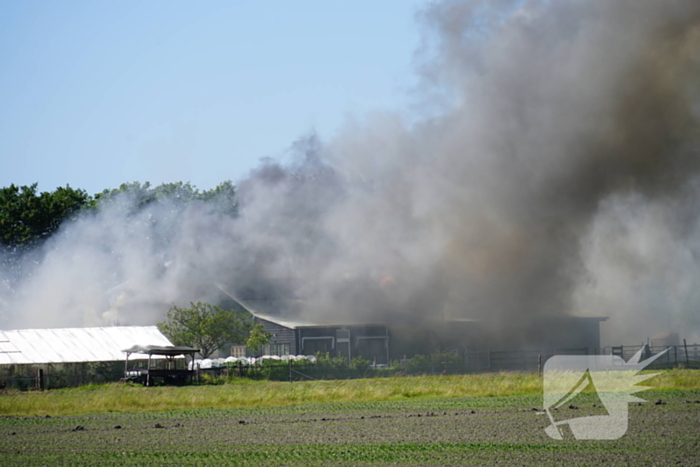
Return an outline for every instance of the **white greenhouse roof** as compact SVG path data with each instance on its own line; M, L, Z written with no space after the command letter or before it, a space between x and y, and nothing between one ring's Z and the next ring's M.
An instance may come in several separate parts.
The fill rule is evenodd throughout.
M48 329L28 329L0 331L0 364L27 364L118 361L126 358L122 350L137 345L173 346L171 342L154 326L114 326L110 327Z

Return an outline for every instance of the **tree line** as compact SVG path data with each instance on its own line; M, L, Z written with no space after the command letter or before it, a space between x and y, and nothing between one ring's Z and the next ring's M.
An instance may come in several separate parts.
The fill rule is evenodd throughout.
M203 202L211 210L222 215L234 217L238 215L238 204L236 196L236 188L231 181L224 181L213 189L201 191L189 183L178 182L167 183L152 187L149 182L142 183L138 182L126 183L115 189L106 189L94 195L89 195L85 190L73 188L69 186L57 188L53 191L39 192L36 183L28 186L11 185L0 189L0 266L8 266L25 252L40 245L53 235L65 222L75 220L80 216L96 212L101 206L112 204L127 210L127 214L134 214L150 206L168 203L175 206L185 207L194 202Z

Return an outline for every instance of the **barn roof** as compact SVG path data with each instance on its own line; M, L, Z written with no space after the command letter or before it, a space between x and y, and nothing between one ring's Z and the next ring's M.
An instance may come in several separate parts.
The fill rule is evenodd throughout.
M116 361L126 358L122 350L137 345L173 346L171 342L154 326L113 326L107 327L49 329L29 329L0 331L0 364L26 364Z
M323 324L318 323L314 323L297 320L292 320L277 316L274 316L253 311L248 308L248 309L255 318L267 321L287 328L294 329L304 327L317 327L328 326Z

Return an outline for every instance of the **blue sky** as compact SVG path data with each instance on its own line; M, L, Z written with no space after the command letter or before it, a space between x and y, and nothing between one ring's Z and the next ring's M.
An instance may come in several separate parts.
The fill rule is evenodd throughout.
M415 14L425 1L399 0L337 2L321 1L275 1L261 2L232 0L199 2L167 1L136 2L48 1L0 2L0 186L38 184L41 191L67 185L94 193L131 181L158 183L186 180L205 190L223 181L241 179L263 157L282 157L294 140L315 130L323 140L330 140L346 118L360 118L374 111L408 109L410 89L414 86L413 55L421 36Z

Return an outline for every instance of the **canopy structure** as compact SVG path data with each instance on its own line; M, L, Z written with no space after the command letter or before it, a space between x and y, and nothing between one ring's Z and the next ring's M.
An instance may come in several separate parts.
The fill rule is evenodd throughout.
M32 364L119 361L124 358L123 350L134 346L164 348L175 348L169 340L154 326L114 326L110 327L47 329L29 329L0 331L0 364Z
M178 369L175 357L184 356L186 360L188 354L194 363L194 354L201 350L185 346L179 346L135 345L122 351L126 354L124 373L124 379L130 381L137 381L146 386L152 386L155 377L162 378L165 384L173 384L184 383L191 379L195 372L189 369L186 361L185 362L184 368ZM148 363L146 369L133 370L129 371L129 356L133 354L140 354L148 356ZM152 358L165 358L164 365L159 368L152 367Z
M122 351L128 354L126 355L137 353L152 356L167 356L171 357L183 355L193 355L201 350L186 346L167 346L145 345L147 346L139 345L135 345Z

